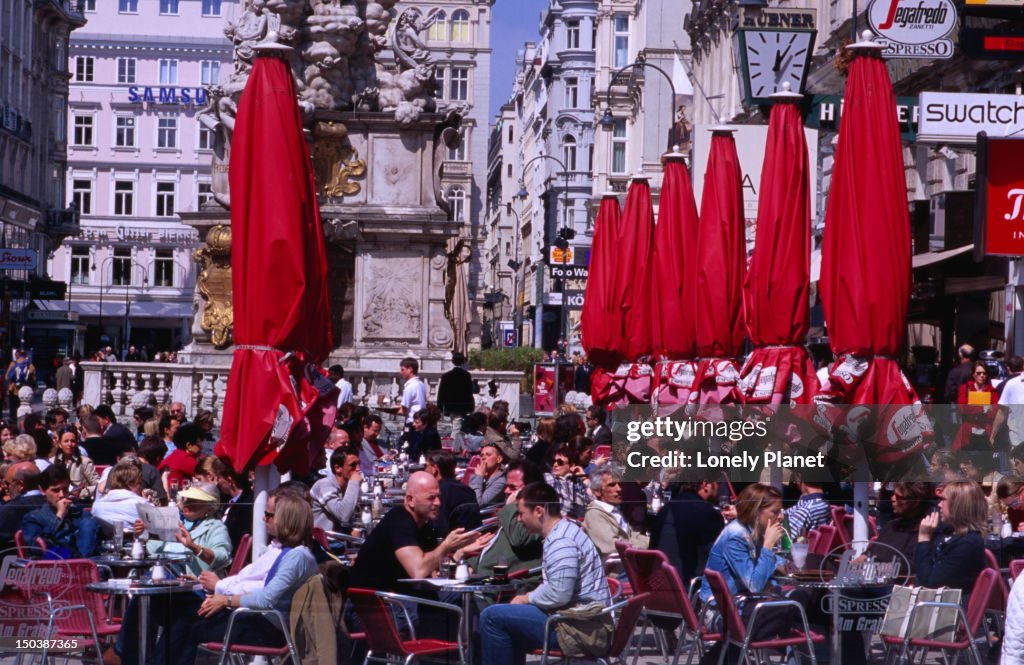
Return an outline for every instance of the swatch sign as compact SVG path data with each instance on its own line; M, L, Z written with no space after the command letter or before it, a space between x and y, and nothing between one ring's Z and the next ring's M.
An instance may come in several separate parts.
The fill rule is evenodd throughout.
M869 7L868 18L871 27L885 47L882 56L890 58L912 58L945 59L953 56L953 42L946 37L956 28L957 12L952 0L874 0Z

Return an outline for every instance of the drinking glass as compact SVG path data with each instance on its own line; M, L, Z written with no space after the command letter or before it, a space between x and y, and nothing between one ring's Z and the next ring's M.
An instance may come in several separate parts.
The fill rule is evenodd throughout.
M791 552L794 564L798 569L802 569L806 563L808 552L808 543L804 542L797 542L792 544L792 548Z

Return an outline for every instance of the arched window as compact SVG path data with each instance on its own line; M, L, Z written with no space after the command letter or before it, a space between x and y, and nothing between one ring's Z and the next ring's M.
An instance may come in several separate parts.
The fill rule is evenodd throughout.
M447 198L451 211L453 220L457 222L461 222L465 221L465 213L466 195L464 189L458 185L448 190Z
M575 138L570 135L563 136L563 161L567 170L570 171L577 171L577 144Z
M468 12L464 10L459 10L452 13L451 24L452 31L451 38L452 42L467 42L471 40L470 33L470 17Z
M428 40L433 41L447 41L447 26L446 15L444 11L439 11L437 15L434 23L430 26L428 34Z

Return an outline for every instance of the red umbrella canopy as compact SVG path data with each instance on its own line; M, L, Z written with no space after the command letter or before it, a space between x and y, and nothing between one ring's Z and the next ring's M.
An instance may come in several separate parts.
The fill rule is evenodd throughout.
M694 195L682 153L672 153L666 157L654 246L654 273L657 277L654 313L655 317L654 342L655 352L669 359L691 359L696 355L695 290L696 264L694 258L696 253L698 234L698 219Z
M581 318L582 343L592 363L598 366L613 366L621 361L625 347L623 338L621 316L618 304L614 301L615 285L615 276L618 270L618 238L621 213L617 197L613 194L606 194L601 201L596 218L590 258L589 269Z
M756 347L741 372L744 397L746 402L782 404L795 403L810 404L819 384L813 366L804 345L809 325L810 193L807 145L797 102L801 96L785 92L793 98L775 104L771 111L766 149L759 192L756 243L744 283L744 309L749 336Z
M310 161L291 72L283 60L273 57L257 57L239 103L233 139L229 175L232 198L232 290L235 350L229 378L217 454L228 457L237 471L274 460L298 473L304 473L321 447L334 415L328 412L331 386L315 366L324 360L332 348L325 248Z
M652 322L651 265L654 230L653 205L649 184L646 178L636 178L630 185L620 223L620 235L616 254L619 260L615 284L615 302L622 311L622 334L624 341L625 361L633 361L652 352Z
M746 257L745 225L741 188L741 172L734 140L730 132L715 131L712 139L702 195L698 233L696 269L696 337L699 356L704 357L727 358L739 355L744 337L744 326L742 314L742 288Z

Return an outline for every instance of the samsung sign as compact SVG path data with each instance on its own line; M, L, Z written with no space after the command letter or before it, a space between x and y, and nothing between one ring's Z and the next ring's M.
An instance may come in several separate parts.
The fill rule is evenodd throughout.
M968 93L922 92L919 99L919 114L918 140L950 143L975 144L978 132L984 132L994 138L1024 133L1024 96Z
M202 87L190 88L162 87L148 87L132 86L128 88L129 102L138 104L142 103L172 105L185 105L202 106L206 104L208 99L206 90Z

